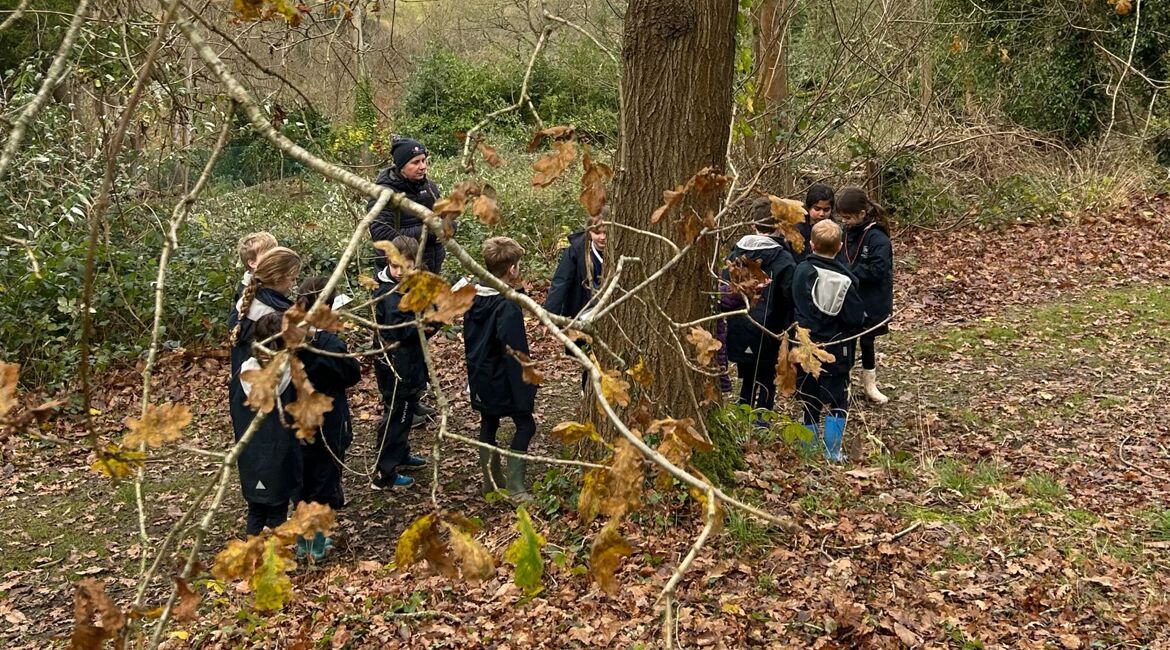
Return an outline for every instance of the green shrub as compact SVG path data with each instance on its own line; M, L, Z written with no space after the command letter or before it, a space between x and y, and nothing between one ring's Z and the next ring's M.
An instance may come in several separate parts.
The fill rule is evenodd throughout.
M513 104L518 96L528 59L494 59L471 60L439 46L432 46L417 62L405 85L405 91L391 124L390 131L423 140L431 151L443 155L455 155L461 151L462 143L454 134L467 131L489 113ZM618 103L616 85L601 83L597 79L617 79L612 62L592 47L570 45L536 59L529 84L529 96L545 124L574 123L594 141L612 145L616 136ZM492 141L525 141L533 126L532 114L525 110L500 115L484 127L485 135Z

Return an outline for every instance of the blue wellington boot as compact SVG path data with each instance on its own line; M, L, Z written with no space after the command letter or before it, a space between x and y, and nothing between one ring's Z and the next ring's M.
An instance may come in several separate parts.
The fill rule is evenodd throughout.
M311 547L311 542L302 536L298 535L296 538L296 545L295 554L297 559L303 559L310 553Z
M321 532L317 532L314 537L309 543L309 547L308 551L313 560L319 562L325 558L328 551L333 545L332 540Z
M825 456L830 462L841 463L846 461L846 458L842 451L843 436L846 424L847 417L839 415L830 415L825 418L824 429L824 438Z

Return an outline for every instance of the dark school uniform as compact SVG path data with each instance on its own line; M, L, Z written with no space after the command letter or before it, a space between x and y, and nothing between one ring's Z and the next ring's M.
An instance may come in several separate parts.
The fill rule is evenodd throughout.
M837 257L852 273L857 279L859 292L865 305L865 316L862 330L868 329L888 318L892 314L893 296L893 266L891 241L884 227L876 223L862 224L845 229L842 248ZM888 322L871 332L866 336L878 336L888 333Z
M812 342L829 344L823 348L835 356L835 361L824 364L819 379L797 367L798 395L804 402L818 405L815 411L819 413L819 405L829 405L833 408L847 409L846 393L853 346L851 342L837 345L830 344L860 332L865 313L864 304L857 288L858 280L839 260L822 257L814 254L797 266L792 281L792 297L796 324L808 329Z
M390 274L388 268L384 268L377 276L380 284L372 296L376 299L376 320L379 325L399 325L392 329L379 330L375 337L377 347L394 346L391 350L375 356L375 374L382 399L384 415L378 429L379 458L378 469L383 481L392 481L397 475L396 467L403 464L411 457L408 436L422 391L426 388L428 376L424 354L414 321L415 314L398 309L403 295L397 290L398 282ZM427 328L423 331L427 337L433 336L435 330Z
M325 504L335 509L343 507L345 503L342 485L342 462L353 438L351 417L346 390L360 381L360 363L354 358L335 357L303 349L296 353L304 365L307 377L315 390L332 398L332 409L324 414L324 421L312 444L306 445L302 451L303 487L300 500ZM326 331L315 331L310 344L315 349L341 354L349 353L346 344L336 334Z
M544 308L552 313L567 317L576 317L584 310L591 300L593 292L599 288L603 267L601 253L593 248L588 231L579 231L569 235L568 239L569 245L563 250L545 299Z
M295 401L295 390L291 383L291 373L286 370L275 389L280 398L277 407L265 415L258 429L236 460L243 496L248 505L248 535L256 535L265 527L274 527L284 522L287 517L289 503L298 500L302 485L302 446L295 436L291 417L283 411L283 406ZM231 416L236 442L240 440L257 414L245 403L252 390L252 384L237 377L229 391ZM256 359L250 357L241 364L240 373L262 367Z
M731 262L743 257L758 261L762 271L771 281L761 292L760 296L750 308L748 315L737 315L728 319L727 346L729 359L736 363L754 363L759 359L763 363L770 360L773 367L779 348L779 342L761 330L761 326L772 332L780 333L792 322L792 311L790 297L791 281L795 263L789 249L775 238L762 235L749 235L740 239L732 249L728 257ZM721 300L721 307L725 312L743 308L742 297L729 293L726 300Z
M527 355L529 351L522 310L517 304L501 295L493 288L477 285L477 294L470 309L465 313L463 335L472 408L482 414L494 416L508 416L534 412L537 386L523 382L523 367L515 357L508 353L508 348Z
M239 323L240 327L237 337L236 344L231 351L231 375L233 380L238 373L240 365L246 360L252 356L251 345L256 322L265 315L272 313L284 312L291 307L292 303L288 297L270 288L262 287L257 291L246 315L240 318ZM237 314L241 306L238 299L234 306Z
M251 271L246 271L241 281L236 287L229 310L227 321L227 325L229 333L234 328L239 319L238 304L247 285L251 281L252 275Z

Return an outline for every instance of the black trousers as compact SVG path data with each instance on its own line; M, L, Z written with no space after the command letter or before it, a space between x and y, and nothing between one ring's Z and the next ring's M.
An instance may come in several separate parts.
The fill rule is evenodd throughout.
M390 404L384 404L384 416L378 428L377 437L378 452L377 470L384 481L392 481L397 475L397 466L404 464L409 458L411 454L408 436L418 405L418 396L414 395L406 398L400 396Z
M342 468L339 461L344 460L344 451L335 445L330 445L322 432L318 431L315 442L302 449L302 500L328 505L335 510L344 507L345 501L342 486Z
M758 408L772 410L775 404L775 369L776 359L758 359L757 361L743 362L736 363L738 374L742 381L740 392L739 403L749 405L753 408Z
M876 369L876 358L875 347L876 335L865 335L858 338L860 349L860 356L863 369L870 370ZM855 346L852 353L856 354ZM850 344L851 348L855 344Z
M517 413L506 416L481 414L481 422L479 436L479 441L498 446L496 438L503 417L510 417L515 425L516 431L511 444L511 449L518 452L527 453L530 443L536 432L536 424L532 413Z
M277 506L250 502L247 505L247 516L246 531L249 536L258 535L266 528L274 529L286 521L288 517L288 502Z

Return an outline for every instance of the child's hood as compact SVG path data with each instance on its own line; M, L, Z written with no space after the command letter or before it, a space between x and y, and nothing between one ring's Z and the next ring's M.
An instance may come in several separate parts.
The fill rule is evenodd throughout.
M240 366L240 383L245 395L249 397L253 387L252 383L247 381L243 378L243 374L247 371L252 370L259 370L263 367L255 357L251 357ZM291 375L290 366L286 364L277 386L277 394L283 394L291 382Z
M781 248L782 246L777 240L770 236L755 234L750 234L742 237L735 245L735 247L744 251L760 251L772 249Z

